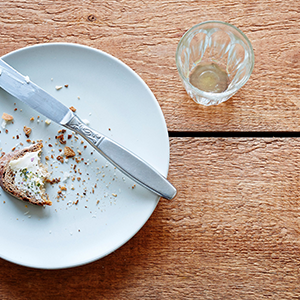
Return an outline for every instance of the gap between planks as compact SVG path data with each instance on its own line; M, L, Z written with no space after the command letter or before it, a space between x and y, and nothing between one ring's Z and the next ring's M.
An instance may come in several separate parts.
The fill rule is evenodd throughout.
M184 132L178 131L169 131L169 137L195 137L199 138L203 137L205 138L209 137L216 138L248 138L246 137L253 138L300 138L300 132L198 132L188 131Z

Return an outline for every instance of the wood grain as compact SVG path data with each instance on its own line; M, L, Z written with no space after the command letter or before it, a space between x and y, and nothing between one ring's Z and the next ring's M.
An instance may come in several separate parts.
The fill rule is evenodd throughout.
M300 139L253 138L171 138L170 180L178 189L178 195L172 203L162 200L145 226L124 246L103 259L84 266L63 270L35 270L0 260L0 300L43 299L248 299L300 299L300 205L299 201ZM49 1L2 0L0 4L0 56L23 47L42 43L59 42L79 43L105 51L120 59L138 73L154 93L161 107L170 132L235 132L255 131L284 132L299 131L299 70L300 22L298 1L278 0L239 1L235 0L189 1L91 0ZM255 54L255 67L249 81L233 98L218 106L205 108L193 102L187 95L178 76L174 58L177 44L184 32L197 23L211 19L226 21L240 28L251 40Z
M137 235L121 248L103 259L85 266L63 270L37 270L18 266L0 259L0 299L24 299L248 299L300 299L300 207L299 203L300 139L255 139L171 138L171 155L170 178L180 192L174 201L161 200L153 215Z
M240 1L233 0L209 1L178 1L162 0L138 1L134 0L104 1L97 0L49 1L4 0L0 2L0 56L20 48L41 43L58 42L68 42L84 44L112 54L127 64L141 76L153 91L161 106L170 131L298 131L300 127L299 74L299 58L300 34L298 29L300 24L298 1L289 0L285 1L277 0ZM229 22L240 28L251 40L255 54L255 68L249 81L232 99L216 107L203 107L193 102L186 93L180 81L175 64L175 55L176 47L183 33L195 24L211 19Z

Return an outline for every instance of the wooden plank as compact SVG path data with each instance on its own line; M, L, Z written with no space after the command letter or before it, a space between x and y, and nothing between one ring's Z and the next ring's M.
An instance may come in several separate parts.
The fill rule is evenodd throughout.
M79 0L67 1L32 1L28 2L24 1L5 0L0 2L0 56L14 50L31 45L52 42L72 42L86 45L100 49L113 55L125 62L141 76L153 91L161 106L170 131L298 131L300 127L299 74L299 56L300 34L298 29L300 25L298 3L292 0L283 1L277 0L239 1L233 0L209 1L183 1L157 0L143 1L130 0L112 1L88 0L83 2ZM177 74L174 58L177 44L184 32L197 23L211 19L229 22L240 28L252 42L256 59L254 71L248 83L230 100L216 107L203 107L193 102L186 93Z
M70 269L53 271L29 269L0 260L0 299L200 299L298 299L300 295L300 207L299 202L300 178L300 139L251 139L171 138L171 152L170 179L178 189L178 197L173 201L161 200L153 215L137 235L121 248L103 259L85 266Z

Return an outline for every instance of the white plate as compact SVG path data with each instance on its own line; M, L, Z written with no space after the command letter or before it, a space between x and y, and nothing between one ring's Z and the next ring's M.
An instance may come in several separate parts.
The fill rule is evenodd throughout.
M81 265L104 257L128 241L145 223L154 211L159 199L156 195L138 186L132 189L134 182L127 178L108 163L86 143L81 144L81 137L76 143L72 137L73 143L70 139L66 144L80 150L85 161L78 164L71 159L66 163L62 164L54 159L55 163L48 169L53 172L53 177L63 177L63 172L70 172L75 163L83 175L72 173L66 184L67 188L66 199L58 202L55 198L59 189L57 184L47 189L54 204L50 207L37 207L15 199L0 190L0 257L9 261L26 266L49 269L63 268ZM103 52L81 45L62 43L54 43L24 48L4 56L3 59L66 105L75 107L79 116L90 121L90 126L105 134L131 150L154 166L159 171L167 177L169 162L169 143L167 130L163 114L152 92L138 75L121 61ZM37 121L38 114L0 89L0 113L5 112L14 115L14 123L7 125L8 134L1 127L0 146L7 153L20 142L28 144L22 130L25 124L33 129L30 140L48 140L48 144L44 143L43 158L52 154L51 149L55 150L55 157L59 155L59 150L63 145L55 145L55 137L60 127L53 123L47 126L43 116ZM56 90L55 86L63 86L68 83L68 87ZM69 188L73 183L75 187L74 191ZM83 196L85 186L88 192ZM80 199L77 205L71 203ZM29 121L32 116L36 121ZM97 186L92 194L92 187ZM72 182L73 175L77 180ZM50 142L54 147L48 147ZM84 144L89 146L84 150ZM81 177L80 183L77 177Z

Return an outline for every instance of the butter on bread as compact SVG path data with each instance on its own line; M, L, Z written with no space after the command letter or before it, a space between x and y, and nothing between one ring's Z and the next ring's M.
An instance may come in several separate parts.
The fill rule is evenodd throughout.
M49 174L48 173L45 166L39 161L40 154L43 147L43 143L36 143L26 148L9 153L0 158L0 185L4 191L19 199L39 206L52 205L52 203L49 199L49 197L46 193L44 184L47 182Z

